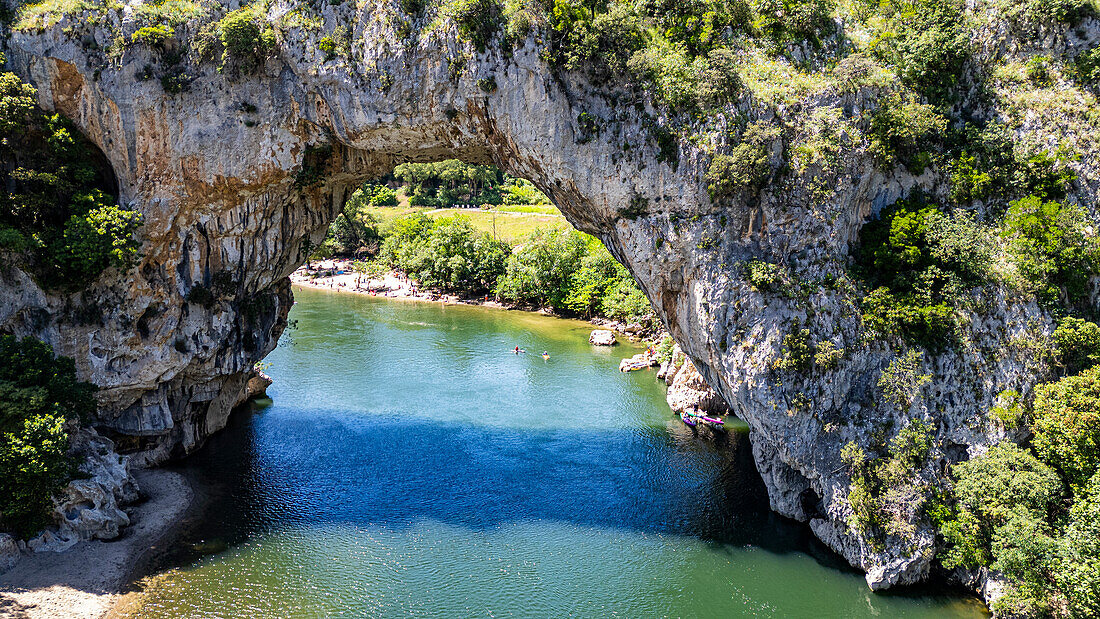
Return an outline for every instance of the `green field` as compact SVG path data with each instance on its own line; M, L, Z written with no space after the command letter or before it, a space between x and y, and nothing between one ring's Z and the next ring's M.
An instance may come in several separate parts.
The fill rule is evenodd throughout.
M393 219L418 212L422 212L434 218L461 215L468 217L473 226L511 244L519 243L537 228L560 228L567 229L572 227L554 206L500 206L485 210L481 209L438 208L426 207L399 207L365 207L365 211L378 217L383 225Z

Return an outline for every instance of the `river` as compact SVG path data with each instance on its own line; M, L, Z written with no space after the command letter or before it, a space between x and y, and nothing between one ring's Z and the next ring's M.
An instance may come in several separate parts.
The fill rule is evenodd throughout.
M618 360L637 351L628 345L599 350L586 342L591 325L520 312L386 300L298 289L291 319L296 322L269 357L272 406L233 417L229 428L183 465L208 495L207 503L123 606L123 617L585 616L778 617L983 617L984 606L959 592L924 589L886 595L871 594L860 576L815 540L806 527L771 514L743 429L718 445L696 439L670 412L652 371L617 373ZM528 349L524 355L510 353L516 344Z

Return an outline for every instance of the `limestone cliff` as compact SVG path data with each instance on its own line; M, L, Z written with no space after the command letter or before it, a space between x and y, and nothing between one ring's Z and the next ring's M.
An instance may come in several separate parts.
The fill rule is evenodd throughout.
M12 69L36 86L43 106L69 116L107 156L118 178L121 200L144 213L141 263L128 274L107 274L79 296L47 294L17 269L0 278L0 328L21 335L37 335L77 361L82 377L102 386L100 426L141 462L153 463L190 452L221 427L245 388L250 369L274 347L292 301L287 278L321 237L346 196L362 181L386 174L398 163L454 157L496 165L535 182L579 229L598 236L633 273L694 367L750 427L754 453L775 511L803 522L852 564L866 570L873 588L914 582L927 575L935 537L924 523L903 543L876 544L849 528L848 474L840 458L841 447L921 417L935 422L937 450L918 477L942 477L946 464L979 452L1006 431L985 414L997 393L1011 387L1026 392L1040 371L1012 339L1022 333L1051 331L1051 317L1032 301L997 288L977 290L962 348L928 352L922 367L934 377L909 410L880 404L875 393L877 378L895 355L891 346L866 336L855 291L846 278L849 255L867 218L920 186L934 195L945 190L932 169L919 175L875 161L863 132L888 85L811 82L790 67L751 81L745 94L707 126L678 123L637 90L592 84L586 76L550 67L538 27L512 50L495 44L480 52L447 21L405 17L395 1L313 5L265 4L264 19L275 25L275 46L254 71L201 53L202 30L237 5L212 7L210 14L176 24L167 50L127 43L140 25L138 1L41 21L10 33L7 52ZM781 129L764 144L770 178L761 188L712 202L705 177L713 152L731 147L737 115ZM1070 130L1077 136L1075 196L1093 206L1099 185L1096 127L1071 116L1059 125L1026 102L1011 110L1003 102L975 112L996 116L1019 112L1018 138L1054 144ZM791 375L773 369L793 321L843 352L834 364ZM983 49L1058 53L1095 44L1100 30L1091 18L1075 31L1051 32L1028 48L997 28L981 32ZM751 285L745 268L750 258L784 266L793 284L767 292ZM842 147L825 159L791 160L823 132L836 136ZM347 51L330 55L319 47L322 36L339 28L347 35Z

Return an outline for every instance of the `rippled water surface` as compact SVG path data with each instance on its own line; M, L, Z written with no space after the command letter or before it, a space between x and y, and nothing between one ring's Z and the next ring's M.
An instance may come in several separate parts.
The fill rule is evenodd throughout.
M670 412L652 372L618 373L617 362L634 348L595 349L586 342L589 325L523 313L389 301L312 291L295 291L299 302L291 313L297 323L270 357L273 405L257 413L240 415L186 466L209 489L208 505L151 576L140 581L123 614L136 617L590 616L983 617L979 603L960 595L925 591L889 596L869 593L862 579L816 542L805 528L771 515L744 436L734 433L719 446L698 441ZM516 344L529 350L525 355L510 354Z

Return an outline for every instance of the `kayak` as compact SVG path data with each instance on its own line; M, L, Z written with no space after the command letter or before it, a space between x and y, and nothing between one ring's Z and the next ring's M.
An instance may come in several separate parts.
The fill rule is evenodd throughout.
M547 354L543 354L542 357L545 360L549 360L550 356Z
M685 411L680 415L687 415L692 418L716 426L721 426L725 423L723 419L711 417L694 412Z
M683 422L687 425L692 426L697 426L696 422L692 416L685 411L680 413L680 417Z

